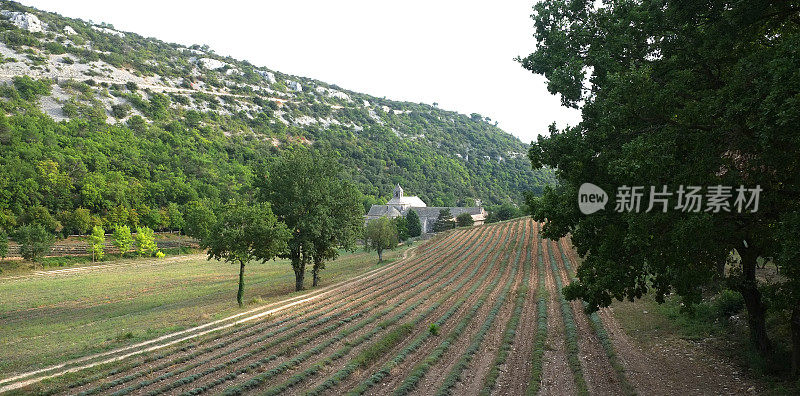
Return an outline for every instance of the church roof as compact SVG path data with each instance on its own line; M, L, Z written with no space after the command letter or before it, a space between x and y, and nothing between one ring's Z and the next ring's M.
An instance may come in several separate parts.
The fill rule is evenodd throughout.
M483 207L423 207L419 208L413 207L410 209L413 210L417 213L420 218L438 218L440 210L445 209L449 209L451 214L456 217L462 213L467 213L471 215L479 215L483 213Z
M391 206L387 205L372 205L367 215L371 217L384 217L382 216L395 217L402 215L397 209Z
M427 206L424 201L422 201L419 197L415 196L405 196L398 198L393 198L387 202L387 205L405 205L413 207L425 207Z

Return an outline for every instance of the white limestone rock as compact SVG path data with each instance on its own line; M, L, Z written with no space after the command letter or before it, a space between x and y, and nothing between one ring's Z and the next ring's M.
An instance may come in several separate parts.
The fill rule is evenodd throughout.
M64 27L64 34L69 35L75 35L78 33L70 26L68 25Z
M299 82L290 80L287 80L287 84L286 82L287 87L294 91L298 92L302 92L302 86Z
M223 62L219 60L211 58L201 58L200 57L199 62L203 67L207 69L212 70L218 69L228 65L226 62Z
M276 79L273 73L269 71L257 70L255 71L264 78L268 83L272 84L276 82Z
M100 26L93 25L92 28L93 29L99 32L116 36L121 37L125 37L125 34L116 30Z
M40 32L44 31L45 26L38 18L36 15L25 12L16 12L5 10L3 10L0 14L9 19L9 21L18 27L32 32Z

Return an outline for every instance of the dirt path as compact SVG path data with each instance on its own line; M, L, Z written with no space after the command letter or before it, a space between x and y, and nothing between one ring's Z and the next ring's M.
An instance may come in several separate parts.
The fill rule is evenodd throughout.
M59 276L75 275L90 272L106 270L112 270L124 267L139 266L154 266L179 263L195 259L206 258L205 254L195 254L191 255L184 255L146 261L131 261L115 263L94 265L52 270L45 270L35 271L31 274L10 276L0 277L0 282L10 280L21 280L33 278Z
M611 309L600 310L600 315L612 340L616 351L626 369L626 374L638 394L647 395L666 395L685 394L694 395L717 394L761 394L765 390L746 381L744 374L729 362L703 352L701 347L685 340L679 339L658 340L649 345L640 345L627 335L614 317Z

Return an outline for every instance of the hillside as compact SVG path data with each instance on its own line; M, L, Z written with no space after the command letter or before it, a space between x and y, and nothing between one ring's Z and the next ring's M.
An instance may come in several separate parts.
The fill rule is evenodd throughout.
M115 30L111 25L96 25L8 2L0 2L0 84L0 142L3 152L0 162L0 206L7 223L33 206L43 205L52 215L82 207L101 217L116 212L122 216L157 217L156 209L200 199L225 200L248 192L255 171L279 151L298 144L337 155L361 189L365 205L387 198L394 183L400 183L432 205L456 205L477 198L490 205L519 200L525 190L537 192L553 178L551 172L531 170L526 155L527 145L493 125L489 119L476 114L464 115L423 104L394 101L353 92L331 84L295 76L219 55L205 46L186 47Z

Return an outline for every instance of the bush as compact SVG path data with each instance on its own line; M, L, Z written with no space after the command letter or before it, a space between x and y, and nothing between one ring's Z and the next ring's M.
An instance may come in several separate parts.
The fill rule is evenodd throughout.
M460 213L456 218L457 225L460 227L472 226L474 223L474 221L472 217L469 213Z
M118 119L122 119L128 115L131 109L130 105L126 103L122 103L124 104L118 104L112 105L111 110L113 116Z
M34 100L41 95L46 95L50 94L51 81L46 79L39 80L35 80L27 76L14 76L12 82L22 98L29 101Z
M712 302L712 306L714 311L718 317L726 319L740 312L744 307L744 303L743 298L740 293L727 289L723 289Z
M435 335L433 336L439 335L440 331L440 327L437 323L433 323L429 326L429 330L430 334Z

